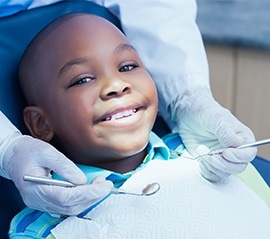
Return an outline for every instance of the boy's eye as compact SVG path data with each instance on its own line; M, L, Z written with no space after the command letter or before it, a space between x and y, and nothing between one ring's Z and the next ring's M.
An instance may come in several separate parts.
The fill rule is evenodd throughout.
M130 71L133 70L133 69L138 67L138 65L134 63L130 64L128 64L121 67L120 67L119 71L122 72Z
M84 84L92 81L93 80L95 79L91 77L85 77L83 78L82 78L78 80L77 80L73 83L69 86L71 87L77 85Z

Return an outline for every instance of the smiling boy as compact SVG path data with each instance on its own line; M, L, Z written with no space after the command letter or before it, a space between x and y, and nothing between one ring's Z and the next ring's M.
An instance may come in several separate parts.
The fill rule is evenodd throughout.
M234 177L230 177L224 182L213 184L202 178L198 172L198 163L184 158L173 158L164 142L151 132L157 113L157 92L153 82L136 51L121 32L110 23L99 17L86 14L69 14L55 21L38 35L26 51L21 62L19 74L22 88L29 106L24 109L25 123L33 136L56 145L66 155L79 165L90 181L99 175L113 181L115 186L121 186L128 190L139 190L149 182L158 181L162 189L156 194L149 197L139 197L120 195L110 195L102 202L77 217L61 218L54 218L48 214L29 209L26 209L16 216L11 225L10 234L11 238L127 238L247 238L265 238L269 237L270 212L265 202L241 181ZM178 150L184 148L176 135L166 137L169 144L178 142Z
M68 157L72 158L74 162L100 167L120 172L126 172L135 168L139 165L146 154L145 149L157 112L157 94L153 81L141 61L136 51L116 27L101 20L93 15L89 21L78 23L81 18L75 18L67 24L58 23L60 28L53 29L55 25L41 35L36 41L29 53L25 55L20 68L21 85L29 105L24 111L25 122L32 135L48 142L54 139ZM89 155L96 155L90 161ZM61 27L61 35L58 33ZM61 21L66 21L64 17ZM88 27L93 25L97 27Z

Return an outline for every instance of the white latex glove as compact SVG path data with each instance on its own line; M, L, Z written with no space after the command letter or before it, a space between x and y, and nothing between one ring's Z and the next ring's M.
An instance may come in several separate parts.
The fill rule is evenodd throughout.
M9 142L4 142L9 145L4 154L4 168L19 190L24 202L28 207L42 211L66 215L77 215L105 196L109 194L113 183L102 178L98 178L91 183L92 184L85 185L86 177L80 169L71 161L49 144L40 140L27 136L23 136L19 133L15 133L9 138ZM23 175L42 176L48 176L51 170L52 170L68 181L79 186L73 187L64 187L32 183L23 181Z
M201 86L185 92L184 96L180 99L176 99L173 103L171 107L174 116L174 120L178 121L178 129L181 137L187 149L192 155L196 156L196 151L199 145L205 145L211 150L226 148L222 154L203 158L200 162L200 167L202 176L211 181L218 181L232 174L237 174L243 171L249 162L255 158L257 152L256 148L235 149L237 147L246 143L250 143L255 141L254 135L250 129L239 121L231 112L224 108L214 100L209 89L205 86Z

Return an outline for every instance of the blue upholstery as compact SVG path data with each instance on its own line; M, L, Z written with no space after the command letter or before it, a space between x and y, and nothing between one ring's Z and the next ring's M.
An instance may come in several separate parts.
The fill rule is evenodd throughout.
M47 6L21 12L9 17L0 18L0 86L0 109L23 133L27 132L22 119L22 110L25 104L24 100L19 87L17 75L17 71L19 62L24 50L28 44L37 33L50 22L61 15L72 12L86 12L101 16L109 20L121 29L120 21L110 12L105 8L90 2L82 1L61 1L61 2ZM15 214L24 207L24 205L18 192L13 183L9 180L4 179L0 177L1 192L0 201L0 238L3 239L8 238L7 233L10 221Z
M270 188L270 161L258 156L252 161L252 163L256 168L264 179Z

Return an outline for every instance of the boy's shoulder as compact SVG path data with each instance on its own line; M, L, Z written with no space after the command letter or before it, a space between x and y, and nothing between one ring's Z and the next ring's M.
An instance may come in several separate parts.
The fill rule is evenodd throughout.
M43 212L36 210L28 208L26 208L23 210L14 217L11 223L9 231L9 237L12 238L29 238L42 239L40 238L52 239L54 238L51 233L51 230L60 223L60 222L64 220L61 218L57 218L53 217L48 213Z

